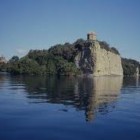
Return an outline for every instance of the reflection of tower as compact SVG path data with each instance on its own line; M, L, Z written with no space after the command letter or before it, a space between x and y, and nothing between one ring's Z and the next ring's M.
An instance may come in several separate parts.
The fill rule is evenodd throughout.
M96 96L93 95L89 96L89 98L87 102L88 103L86 107L85 113L86 119L86 121L90 122L90 121L94 120L96 113L96 104L95 97ZM94 93L93 92L93 94L94 94Z

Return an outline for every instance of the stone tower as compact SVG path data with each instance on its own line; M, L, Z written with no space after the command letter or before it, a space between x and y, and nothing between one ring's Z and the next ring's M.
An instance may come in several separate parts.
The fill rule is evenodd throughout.
M96 33L95 32L91 32L87 34L87 40L92 41L96 41Z

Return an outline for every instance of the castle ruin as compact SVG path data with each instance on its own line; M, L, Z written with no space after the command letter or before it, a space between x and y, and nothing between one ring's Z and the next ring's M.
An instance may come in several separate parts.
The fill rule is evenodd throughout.
M96 33L95 32L91 32L87 34L87 40L90 41L96 41Z

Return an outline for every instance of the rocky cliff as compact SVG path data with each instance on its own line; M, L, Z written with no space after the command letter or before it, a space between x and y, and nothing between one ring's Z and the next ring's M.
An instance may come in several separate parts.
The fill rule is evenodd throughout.
M75 58L75 63L78 68L84 73L82 74L93 74L93 76L113 75L123 75L123 71L122 66L121 59L120 55L105 49L101 47L98 41L96 40L88 40L85 44L84 46L77 45L77 46L79 50L77 56Z

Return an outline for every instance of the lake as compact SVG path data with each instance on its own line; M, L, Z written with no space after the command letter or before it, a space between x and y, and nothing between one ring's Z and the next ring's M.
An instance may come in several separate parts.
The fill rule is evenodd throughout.
M50 77L28 76L11 76L7 74L2 74L1 72L0 77L0 140L93 140L140 140L140 84L138 78L128 77L124 78L120 77L97 77L93 78L89 77Z

